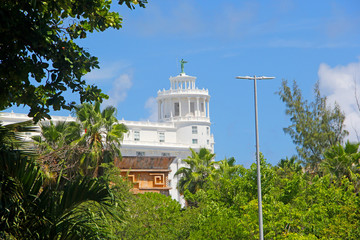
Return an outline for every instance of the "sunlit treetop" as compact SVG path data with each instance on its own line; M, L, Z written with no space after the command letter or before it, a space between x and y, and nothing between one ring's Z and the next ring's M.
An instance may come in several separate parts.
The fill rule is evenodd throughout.
M0 77L1 84L0 91L0 111L14 105L18 106L22 105L31 107L28 116L37 121L44 118L50 118L49 113L51 109L58 110L63 109L72 110L76 104L65 99L63 93L69 90L79 95L80 102L89 101L100 101L107 96L96 86L87 84L83 76L95 68L99 68L98 59L82 48L73 40L86 38L89 32L98 31L104 31L109 28L118 29L122 27L122 19L118 13L111 11L112 0L3 0L0 4ZM147 0L119 0L119 4L132 9L136 6L145 7Z

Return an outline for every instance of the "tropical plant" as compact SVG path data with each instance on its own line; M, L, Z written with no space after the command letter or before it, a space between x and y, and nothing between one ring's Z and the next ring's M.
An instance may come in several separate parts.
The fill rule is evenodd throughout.
M81 168L84 174L89 175L98 176L100 167L102 163L107 163L111 162L116 158L121 158L120 145L124 135L128 130L124 124L118 124L115 116L116 112L115 108L110 106L101 111L99 102L95 102L95 104L84 103L76 108L76 112L77 118L84 132L84 133L76 143L79 146L86 146L90 152L83 156L80 162Z
M123 225L121 231L118 235L118 239L184 239L183 236L187 234L180 231L179 222L181 218L181 205L175 200L170 197L159 193L147 192L149 193L140 194L129 203L129 208L127 221Z
M299 172L303 169L301 165L301 162L299 161L297 156L293 156L289 159L287 156L285 159L281 159L279 163L278 162L277 167L281 169L286 172L288 173L286 174L290 174L293 172Z
M19 153L2 151L0 171L1 179L1 203L0 210L1 220L0 224L4 235L12 236L18 239L85 239L83 238L96 239L100 236L106 236L106 234L97 223L98 216L94 215L90 209L84 207L83 203L93 202L97 209L102 212L106 209L111 209L111 193L105 184L96 179L84 178L79 178L74 181L69 181L63 182L60 180L54 185L44 185L44 180L43 173L34 161L21 156Z
M360 143L351 143L347 141L344 147L339 144L333 146L324 153L324 158L325 158L321 164L322 169L325 173L329 173L335 176L339 179L343 176L350 178L352 173L360 173L360 156L359 147Z
M3 125L0 122L0 143L2 147L4 147L12 149L19 149L26 150L32 147L26 142L24 140L25 133L35 132L37 131L35 125L34 127L33 121L29 120L29 121L15 123L11 124Z
M80 126L77 122L73 122L59 121L54 124L53 120L48 122L44 122L40 124L41 134L40 136L36 136L32 137L32 138L38 146L41 153L51 152L69 145L74 141L79 139L81 134L81 130Z
M0 143L0 237L14 239L82 239L86 238L93 239L98 239L98 237L106 237L107 233L103 231L97 219L104 214L93 215L97 212L101 213L112 210L112 194L105 182L97 179L84 178L80 177L72 181L67 181L59 175L56 182L47 182L41 169L32 157L20 150L13 149L3 142ZM8 133L9 130L1 126L1 135L18 135L15 133ZM91 204L93 209L89 210L89 204Z
M204 187L208 177L211 173L214 168L213 165L213 159L216 155L212 153L207 148L202 148L197 152L190 148L192 155L187 158L182 160L187 164L187 167L181 167L174 175L181 175L180 179L178 183L178 189L182 195L185 191L186 190L193 194L198 190Z
M241 166L239 165L235 165L236 161L234 157L230 157L232 158L226 158L222 160L218 161L214 163L215 168L213 172L212 176L216 178L221 178L228 179L230 180L239 176L241 170Z
M75 122L58 121L58 122L49 121L49 122L40 123L41 135L32 137L36 146L39 156L37 160L46 176L47 180L53 181L60 175L70 180L74 178L78 175L80 162L81 157L88 152L86 148L77 146L74 146L73 142L79 139L82 131L79 123Z

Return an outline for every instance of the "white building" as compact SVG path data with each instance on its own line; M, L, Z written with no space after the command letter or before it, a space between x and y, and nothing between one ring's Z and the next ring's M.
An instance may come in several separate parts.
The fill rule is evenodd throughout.
M188 76L183 72L175 77L170 77L170 89L166 90L158 91L157 101L158 105L158 122L142 121L132 121L120 120L119 122L124 124L128 127L129 131L125 136L121 148L122 156L171 156L176 158L171 164L169 176L170 194L172 198L181 202L180 196L176 188L179 178L174 175L179 168L184 166L181 160L192 154L188 148L192 148L196 151L203 147L207 148L214 152L214 138L211 132L210 126L211 126L209 108L210 95L206 89L198 89L195 84L196 77ZM8 113L0 113L0 119L5 124L24 121L29 119L26 114ZM76 119L72 117L59 117L53 116L52 121L75 121Z

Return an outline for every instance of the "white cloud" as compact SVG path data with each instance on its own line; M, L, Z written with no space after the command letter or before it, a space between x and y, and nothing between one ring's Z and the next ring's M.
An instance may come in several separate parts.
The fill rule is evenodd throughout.
M129 67L132 65L125 61L115 61L110 63L103 63L100 69L96 69L86 75L86 78L89 82L94 83L101 88L110 88L110 90L106 93L110 98L103 101L103 107L110 106L118 107L118 104L122 102L126 99L128 90L132 87L132 71Z
M96 82L97 81L101 81L113 79L120 75L119 74L119 73L130 66L130 64L123 61L116 61L109 64L105 63L100 66L100 69L95 69L86 75L86 79L90 81Z
M157 121L158 117L158 108L156 98L152 97L151 97L149 98L148 98L145 104L145 109L147 109L149 113L149 118L148 116L147 120L152 121Z
M109 95L109 99L104 101L104 105L107 106L111 105L117 107L118 104L126 99L128 90L132 87L132 78L131 74L122 74L117 78L113 81L111 90L107 93Z
M341 108L344 112L346 117L345 122L345 128L350 132L349 139L351 141L358 141L357 134L360 134L360 112L356 104L355 89L357 90L357 96L360 102L360 61L358 62L350 63L344 67L340 65L332 68L328 65L324 63L320 64L319 68L318 73L320 84L320 89L322 93L328 96L329 103L337 102Z

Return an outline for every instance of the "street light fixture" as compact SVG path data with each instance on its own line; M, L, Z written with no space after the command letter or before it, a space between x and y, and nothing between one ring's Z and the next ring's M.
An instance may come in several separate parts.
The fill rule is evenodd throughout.
M262 204L261 183L261 177L260 166L259 145L259 141L258 124L258 120L257 99L257 89L256 80L262 80L273 79L276 77L264 77L266 76L257 77L256 75L252 77L248 76L237 76L236 79L241 79L254 80L254 92L255 112L255 121L256 141L256 150L257 170L257 175L258 195L258 208L259 228L259 239L261 240L265 239L263 237L263 225L262 208Z

